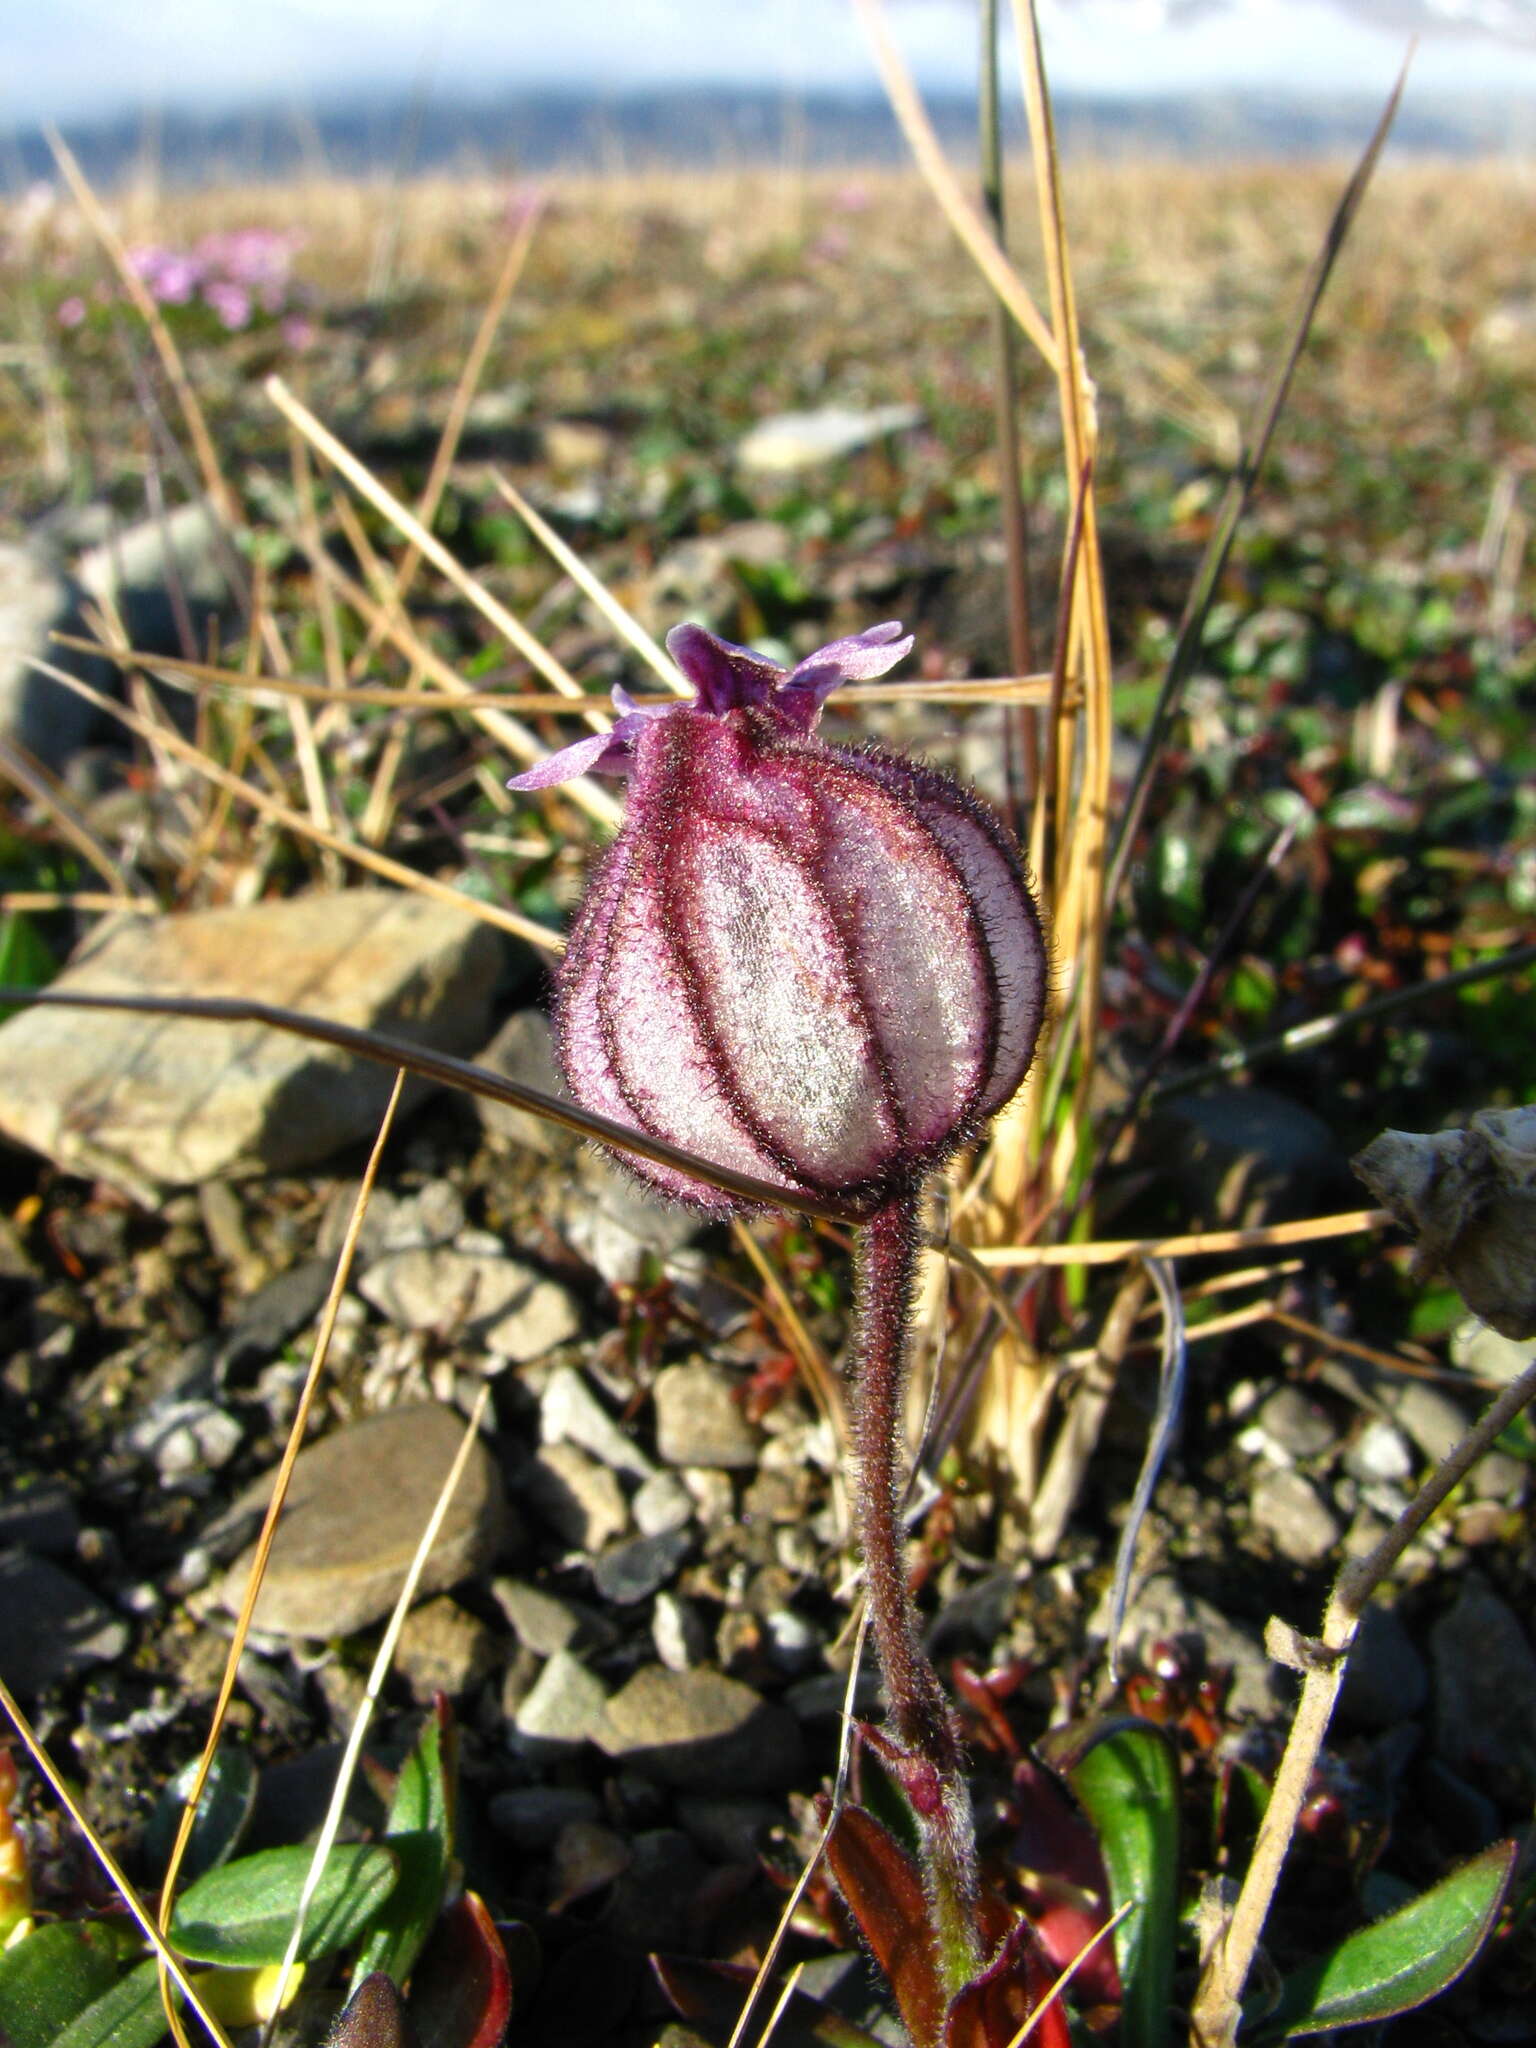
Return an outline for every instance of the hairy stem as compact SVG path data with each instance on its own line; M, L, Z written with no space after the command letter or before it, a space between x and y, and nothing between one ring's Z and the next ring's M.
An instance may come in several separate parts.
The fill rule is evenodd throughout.
M856 1235L856 1316L852 1410L853 1438L858 1467L857 1508L871 1622L888 1702L891 1728L904 1754L899 1775L920 1827L928 1893L939 1957L953 1995L979 1967L974 1921L976 1890L973 1828L960 1748L938 1677L921 1644L906 1572L900 1507L904 1484L903 1425L914 1279L921 1236L915 1194L895 1198L875 1213Z

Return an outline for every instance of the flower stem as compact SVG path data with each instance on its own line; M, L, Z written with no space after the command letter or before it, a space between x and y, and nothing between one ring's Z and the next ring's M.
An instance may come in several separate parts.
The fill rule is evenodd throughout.
M973 1825L960 1748L939 1679L921 1644L906 1572L900 1505L906 1477L902 1448L913 1292L920 1235L916 1192L894 1198L872 1216L857 1234L855 1259L856 1313L852 1410L860 1536L871 1619L894 1734L903 1752L899 1778L917 1819L923 1846L924 1873L940 1964L953 1996L980 1968L975 1929L976 1880Z

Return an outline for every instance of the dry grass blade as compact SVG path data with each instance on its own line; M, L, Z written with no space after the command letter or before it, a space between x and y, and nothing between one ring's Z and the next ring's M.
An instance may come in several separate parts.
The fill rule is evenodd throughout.
M1339 253L1357 215L1396 114L1407 77L1406 61L1367 146L1339 199L1320 250L1307 279L1291 335L1260 409L1250 452L1229 483L1188 598L1115 839L1105 891L1107 902L1112 906L1123 884L1166 736L1198 656L1207 615L1243 515L1270 446L1319 305Z
M1057 351L1056 366L1068 488L1081 491L1081 536L1076 552L1072 635L1078 658L1066 667L1081 673L1083 694L1083 757L1066 873L1053 904L1056 934L1062 956L1075 962L1076 990L1074 1017L1079 1063L1079 1105L1087 1100L1099 1024L1099 995L1106 941L1104 866L1107 849L1112 736L1112 676L1107 603L1092 481L1097 437L1094 403L1083 360L1061 191L1059 159L1034 0L1014 0L1013 9L1021 56Z
M500 493L559 566L567 573L621 638L636 650L674 695L690 696L692 689L666 651L618 601L585 562L542 517L504 475L497 473L493 478Z
M45 127L45 137L73 196L113 264L125 292L144 319L187 426L205 486L222 520L231 527L240 522L240 506L224 477L204 414L177 348L151 293L133 268L125 246L64 139L51 127Z
M286 1989L295 1967L311 1903L320 1885L326 1861L337 1838L366 1735L392 1664L399 1637L424 1570L475 1445L490 1397L491 1383L486 1380L478 1391L456 1454L424 1526L370 1668L363 1697L351 1729L305 1881L273 1995L273 2011L262 2038L269 2043L282 2010ZM400 1091L398 1081L390 1112ZM355 1228L348 1241L355 1241Z
M232 2048L227 2036L204 2006L178 1958L167 1946L155 1920L105 1843L92 1826L9 1689L0 1678L0 1704L35 1765L106 1874L168 1974L219 2048Z
M1391 1220L1383 1209L1367 1209L1285 1223L1146 1239L1089 1241L1073 1244L977 1247L974 1255L979 1263L992 1269L1025 1269L1042 1266L1107 1265L1133 1259L1189 1257L1265 1247L1311 1243L1377 1229Z
M995 293L1052 370L1058 367L1058 342L1021 279L1003 254L987 222L966 195L944 155L911 78L885 22L881 0L854 0L880 69L885 90L924 179L949 224Z
M1111 1588L1108 1645L1109 1666L1112 1677L1119 1679L1119 1650L1138 1540L1164 1463L1171 1448L1181 1418L1187 1372L1187 1340L1182 1303L1170 1263L1150 1257L1141 1263L1156 1292L1163 1317L1163 1335L1156 1406L1146 1449L1119 1546Z
M517 652L565 698L580 704L589 725L596 731L606 730L610 722L577 683L512 612L485 590L421 524L288 390L279 378L271 378L266 388L276 407L361 495L416 544L422 553ZM545 758L548 750L533 734L509 717L485 712L482 721L498 718L494 731L517 759L526 764ZM601 823L615 824L621 809L608 794L585 777L571 784L567 794ZM377 606L392 639L400 629L388 623L388 606ZM439 674L447 665L423 661L424 671ZM465 688L454 676L454 694Z
M159 1924L163 1933L170 1925L177 1877L196 1821L201 1795L211 1770L238 1676L239 1666L294 1467L303 1444L341 1303L350 1277L359 1235L387 1140L392 1131L405 1077L403 1068L397 1074L359 1188L339 1254L305 1378L256 1545L253 1560L202 1753L182 1813L159 1900ZM286 1970L273 2002L274 2015L282 2010ZM179 2038L180 2030L168 1999L165 2007Z
M275 407L348 482L417 546L421 553L527 662L567 698L581 702L587 693L526 627L521 620L481 585L424 526L289 390L279 377L268 378L265 389Z
M327 849L397 885L460 908L547 951L561 952L565 942L545 927L515 911L482 901L361 845L320 828L304 816L221 767L174 732L153 733L147 720L51 665L38 662L32 665L62 682L142 738L157 738L170 754L191 764L198 772L265 816L319 847ZM125 663L131 656L116 656Z
M1098 1945L1111 1935L1135 1908L1137 1901L1128 1898L1083 1945L1053 1983L1033 2013L1029 2016L1009 2043L1007 2048L1023 2048L1053 2006L1058 2002L1088 1957Z

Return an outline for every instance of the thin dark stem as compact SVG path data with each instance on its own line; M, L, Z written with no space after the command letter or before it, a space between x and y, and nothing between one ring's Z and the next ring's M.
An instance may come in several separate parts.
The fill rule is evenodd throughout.
M939 1680L918 1639L915 1610L908 1589L900 1508L905 1483L904 1406L913 1286L919 1234L913 1198L897 1198L876 1213L858 1234L855 1265L857 1333L853 1395L853 1441L858 1464L858 1517L871 1621L895 1732L901 1743L947 1775L960 1771L959 1751Z
M879 1208L856 1234L856 1319L852 1405L853 1441L858 1464L857 1503L870 1620L883 1676L895 1746L888 1760L909 1801L922 1844L921 1859L937 1962L949 1997L957 1996L981 1964L975 1917L977 1890L974 1829L960 1746L936 1672L922 1647L905 1565L901 1503L905 1483L904 1414L914 1277L921 1236L916 1190Z

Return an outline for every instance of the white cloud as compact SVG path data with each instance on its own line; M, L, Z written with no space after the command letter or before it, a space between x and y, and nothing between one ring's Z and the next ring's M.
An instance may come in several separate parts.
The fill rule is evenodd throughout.
M311 106L342 91L408 86L425 74L445 90L474 85L487 91L555 80L614 88L666 81L748 80L779 88L873 83L873 69L849 0L434 0L146 0L54 0L50 6L8 8L0 81L0 114L22 124L104 110L265 99ZM1493 31L1529 44L1536 32L1533 0L1137 0L1041 0L1048 60L1057 87L1131 91L1236 83L1381 91L1396 69L1407 32L1414 26L1446 29L1421 54L1416 90L1536 87L1536 51L1494 40ZM965 85L975 77L975 0L897 0L889 18L917 71L929 85Z

